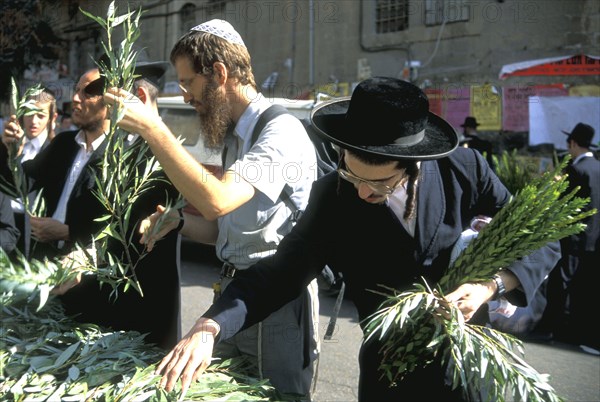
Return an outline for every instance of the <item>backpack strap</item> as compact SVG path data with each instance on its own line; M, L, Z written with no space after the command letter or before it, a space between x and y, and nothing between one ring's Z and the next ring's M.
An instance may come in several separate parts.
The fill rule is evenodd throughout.
M280 105L272 105L262 113L261 113L257 122L253 130L250 148L256 143L261 133L269 122L279 116L285 114L290 114L290 112L284 107ZM287 183L281 193L280 197L287 205L291 207L293 211L291 219L294 223L299 219L301 212L297 206L292 202L291 197L292 189Z
M261 113L252 133L251 146L255 144L260 134L269 122L279 116L285 114L290 114L288 110L284 107L280 105L272 105L262 113Z

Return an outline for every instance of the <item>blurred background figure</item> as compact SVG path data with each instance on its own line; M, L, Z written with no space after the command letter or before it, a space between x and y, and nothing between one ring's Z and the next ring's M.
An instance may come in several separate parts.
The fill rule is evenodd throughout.
M60 125L57 130L57 134L65 131L73 131L78 129L78 127L74 124L73 123L71 116L69 113L64 112L61 114L61 118Z
M600 271L597 264L600 259L600 214L596 213L582 222L587 225L584 231L561 240L561 248L562 258L551 273L548 291L548 306L538 330L541 334L546 334L548 339L554 339L579 345L586 352L600 356L600 337L598 331L592 329L589 325L590 318L595 316L597 303L590 301L597 290L597 285L600 280ZM580 122L570 132L562 131L567 137L567 149L572 159L565 170L569 184L566 193L570 193L578 187L577 197L590 198L590 202L584 209L589 210L594 208L600 211L600 162L591 150L597 148L592 142L595 132L593 127Z
M484 155L490 167L494 168L492 155L493 151L493 147L491 142L481 138L478 134L477 128L479 125L475 117L469 116L465 118L465 122L460 126L463 127L463 133L460 139L460 145L469 148L475 149Z

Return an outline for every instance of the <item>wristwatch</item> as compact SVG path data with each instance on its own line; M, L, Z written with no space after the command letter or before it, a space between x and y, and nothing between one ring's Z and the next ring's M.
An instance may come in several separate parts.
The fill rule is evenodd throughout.
M496 292L492 300L496 300L503 296L506 292L506 289L503 281L500 275L496 274L492 275L492 279L496 284L497 287Z

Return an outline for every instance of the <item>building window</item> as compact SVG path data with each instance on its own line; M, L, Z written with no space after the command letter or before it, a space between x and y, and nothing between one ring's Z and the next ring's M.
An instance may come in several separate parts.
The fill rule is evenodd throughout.
M431 26L434 25L440 25L445 22L447 23L451 22L468 21L470 13L470 8L466 0L425 0L425 25Z
M207 13L212 14L222 13L225 11L226 1L224 0L208 0L206 5Z
M409 0L376 0L375 19L376 34L384 34L402 31L408 28Z
M181 8L180 13L180 35L185 35L193 26L197 25L196 20L196 6L191 3L187 3Z

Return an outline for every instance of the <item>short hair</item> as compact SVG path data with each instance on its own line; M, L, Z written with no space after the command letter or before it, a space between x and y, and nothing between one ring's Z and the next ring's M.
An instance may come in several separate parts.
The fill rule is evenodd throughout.
M141 87L147 90L148 94L152 103L156 103L159 93L159 89L152 83L143 77L139 77L134 81L132 89L134 93L137 93L137 90Z
M213 34L199 31L190 31L178 40L171 51L170 60L174 64L177 59L183 57L188 57L192 62L196 72L204 75L212 73L212 67L215 62L221 62L226 66L229 76L235 78L243 85L251 85L255 90L257 88L251 65L251 58L246 47L241 45L230 42Z
M54 119L54 115L57 111L56 104L56 96L54 92L50 89L46 87L42 87L40 92L29 96L27 100L32 100L36 102L45 103L49 103L49 107L48 110L49 114L49 118L47 128L48 138L52 140L55 136L54 125L53 126Z

